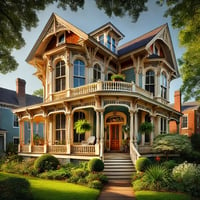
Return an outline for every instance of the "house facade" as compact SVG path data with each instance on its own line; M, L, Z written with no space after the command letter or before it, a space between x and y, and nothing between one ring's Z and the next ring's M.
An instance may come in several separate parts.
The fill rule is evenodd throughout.
M131 154L137 151L141 153L148 152L155 136L169 132L168 127L169 121L174 120L178 126L180 115L182 114L169 106L169 90L170 82L179 76L178 70L169 31L167 23L121 46L118 46L119 41L123 39L124 35L113 24L108 23L93 31L87 34L70 23L53 13L32 49L26 60L30 65L34 66L36 70L35 75L42 81L44 92L44 99L43 103L14 110L19 119L20 129L20 137L19 154L37 156L47 152L53 154L58 157L80 159L87 159L93 157L98 157L103 158L105 152L115 152L122 151L124 140L128 138L130 142L130 150ZM44 139L44 144L40 145L34 145L34 132L32 126L35 123L43 123L44 127L42 134ZM92 129L81 135L77 134L73 124L80 119L85 119L92 125ZM145 121L151 122L155 128L149 135L141 134L138 132L140 124ZM95 143L90 145L80 143L83 140L87 140L91 135L96 137ZM28 136L24 131L24 123L28 121L31 123L31 130ZM115 81L111 80L113 74L123 75L125 81ZM30 143L26 142L25 138L29 138Z
M200 102L194 101L190 102L186 102L182 103L181 100L181 92L179 91L175 91L174 98L174 104L171 106L178 111L182 112L183 114L181 118L179 126L177 127L175 123L174 122L170 122L170 127L169 125L170 133L175 133L177 132L181 134L188 135L189 137L193 134L200 134ZM178 130L176 129L178 128Z
M42 102L42 98L39 98L25 93L25 84L26 84L25 80L17 78L16 82L16 91L5 89L7 88L1 88L0 86L0 152L2 152L6 151L7 146L10 142L11 143L18 145L19 143L19 126L18 119L17 115L13 114L12 110L23 106L27 106L38 103ZM29 125L27 123L26 125L26 130L24 131L28 132L29 128L28 129Z

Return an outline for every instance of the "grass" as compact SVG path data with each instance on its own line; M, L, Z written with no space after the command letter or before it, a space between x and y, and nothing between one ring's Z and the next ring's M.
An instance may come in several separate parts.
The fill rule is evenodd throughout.
M191 199L189 195L177 193L164 192L148 191L137 191L136 193L135 191L136 200L189 200Z
M31 185L31 189L33 196L35 200L56 200L54 199L63 200L90 200L96 200L99 194L99 190L93 189L83 186L73 184L64 182L65 181L56 181L40 179L39 178L25 177L30 183ZM11 177L23 177L24 179L24 176L15 175L11 174L4 173L0 173L0 180L4 179L10 176Z

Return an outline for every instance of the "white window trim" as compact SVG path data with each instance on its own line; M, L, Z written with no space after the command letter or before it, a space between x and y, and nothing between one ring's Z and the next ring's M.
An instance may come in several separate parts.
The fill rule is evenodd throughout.
M181 119L181 129L188 129L188 114L184 114ZM187 127L182 127L182 119L183 117L187 117Z

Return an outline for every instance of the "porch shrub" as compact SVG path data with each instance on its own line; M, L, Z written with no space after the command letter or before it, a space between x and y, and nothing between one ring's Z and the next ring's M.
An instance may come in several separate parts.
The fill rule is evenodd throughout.
M4 179L0 181L0 199L3 200L22 200L20 199L28 200L32 200L33 198L31 192L30 184L26 179L22 178L13 177L9 177L9 178Z
M149 158L145 157L139 157L141 158L137 159L136 163L136 167L135 165L137 171L144 172L147 168L148 167L152 164L151 160Z
M46 171L53 170L57 169L58 165L60 164L57 158L50 154L45 154L41 156L36 159L34 163L34 168L40 173Z
M90 172L100 172L104 170L104 165L103 161L97 158L95 158L91 159L88 163L88 168Z
M186 192L192 194L190 195L200 197L200 165L185 162L175 167L172 172L172 175L174 179L179 185L179 189L181 189Z
M91 182L95 180L99 180L100 182L104 184L108 182L108 180L107 176L100 172L101 173L90 173L87 177L87 182Z

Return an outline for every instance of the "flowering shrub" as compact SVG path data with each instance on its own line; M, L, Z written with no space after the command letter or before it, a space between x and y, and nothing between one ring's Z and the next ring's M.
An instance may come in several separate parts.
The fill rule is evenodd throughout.
M174 179L178 182L180 187L179 188L186 192L191 194L191 195L200 197L200 165L198 165L190 163L185 162L173 168L172 175Z

